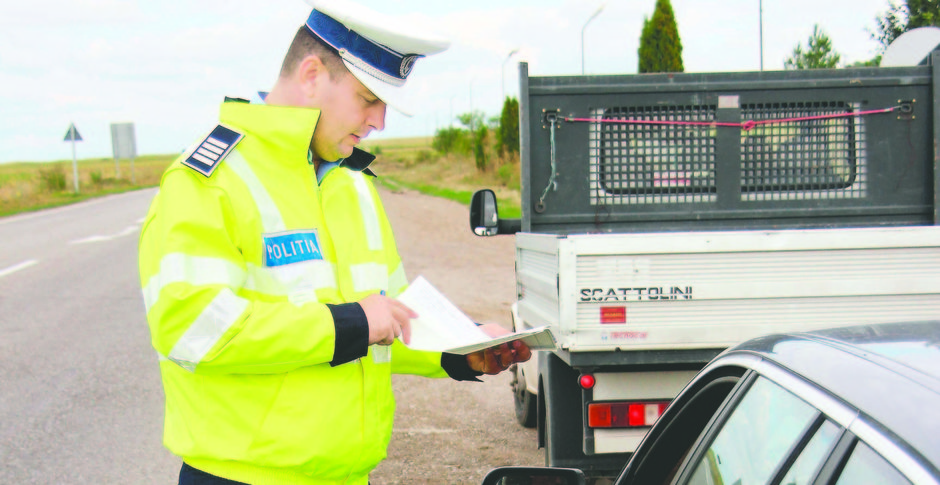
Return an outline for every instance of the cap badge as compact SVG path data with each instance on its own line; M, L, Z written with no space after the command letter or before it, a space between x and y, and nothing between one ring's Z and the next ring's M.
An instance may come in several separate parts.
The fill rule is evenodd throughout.
M412 70L417 59L422 56L414 55L408 55L403 57L400 68L400 73L402 78L407 78Z

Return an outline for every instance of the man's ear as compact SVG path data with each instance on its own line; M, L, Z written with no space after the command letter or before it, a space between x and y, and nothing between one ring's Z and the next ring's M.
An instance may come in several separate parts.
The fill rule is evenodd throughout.
M329 82L329 73L325 65L317 55L312 54L305 57L298 65L294 73L295 79L299 86L304 96L308 99L317 99L322 91L324 83Z

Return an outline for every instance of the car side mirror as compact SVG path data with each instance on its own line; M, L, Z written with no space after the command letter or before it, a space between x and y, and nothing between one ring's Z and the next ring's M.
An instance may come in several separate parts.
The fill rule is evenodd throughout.
M499 234L515 234L521 230L521 219L509 219L501 220L498 215L498 211L497 200L494 192L490 188L474 192L470 207L470 227L474 234L481 237L492 236Z
M485 477L481 485L539 485L543 484L562 485L585 485L586 481L585 476L581 470L566 468L532 467L502 467L491 470Z

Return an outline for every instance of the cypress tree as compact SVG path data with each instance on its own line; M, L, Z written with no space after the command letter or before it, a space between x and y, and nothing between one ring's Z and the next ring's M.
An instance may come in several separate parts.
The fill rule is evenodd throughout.
M518 99L511 97L506 97L501 114L497 134L497 148L500 153L519 153L519 106Z
M473 135L473 151L477 170L481 172L485 172L487 163L486 150L486 143L488 136L488 129L485 125L478 128Z
M681 55L682 47L673 10L669 0L657 0L652 18L644 19L644 26L641 34L640 45L638 52L639 63L638 72L643 73L668 72L684 72Z

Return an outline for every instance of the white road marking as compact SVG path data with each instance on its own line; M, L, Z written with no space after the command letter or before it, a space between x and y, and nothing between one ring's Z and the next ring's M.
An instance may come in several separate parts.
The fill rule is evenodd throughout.
M0 225L28 220L31 219L55 214L62 212L85 208L94 205L110 201L116 198L129 197L142 192L151 191L155 194L158 193L158 189L154 187L140 190L110 195L60 207L0 218Z
M129 226L125 228L122 232L116 235L116 237L121 237L133 234L139 230L139 226L135 225L133 226Z
M139 226L129 226L120 232L112 235L103 236L101 235L95 235L76 240L70 241L69 244L80 244L109 241L132 234L139 230Z
M39 260L28 260L4 269L0 269L0 278L11 274L39 263Z
M73 245L77 244L83 244L87 243L108 241L114 238L110 236L102 236L96 235L85 238L71 241L68 243Z

